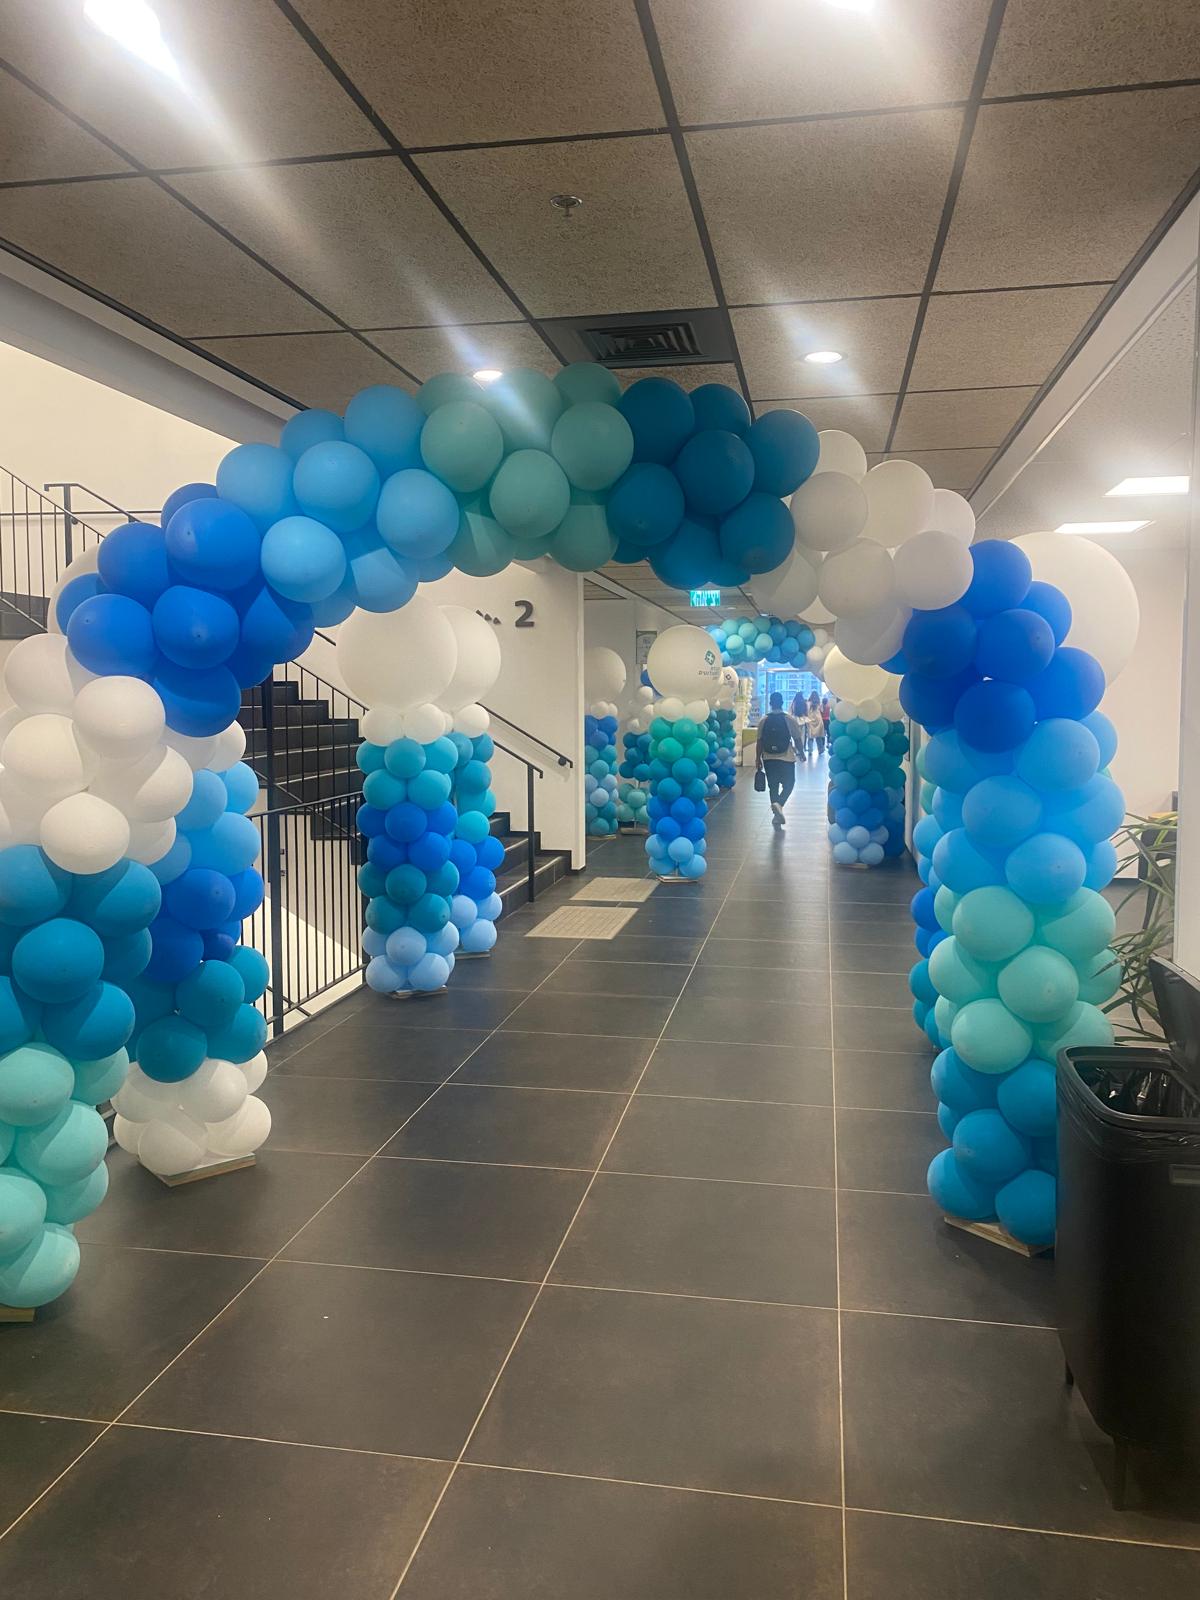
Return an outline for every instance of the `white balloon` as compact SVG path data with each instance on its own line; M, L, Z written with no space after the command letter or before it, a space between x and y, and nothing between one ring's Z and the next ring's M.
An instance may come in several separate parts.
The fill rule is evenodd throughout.
M625 663L617 651L601 646L594 646L587 649L584 656L584 672L585 694L589 700L614 699L623 693L627 675Z
M720 678L721 660L715 642L706 631L688 624L682 624L657 635L647 656L647 671L652 683L663 694L689 700L702 697L708 699L715 691Z
M105 799L89 792L80 792L69 796L50 806L41 819L40 843L47 856L64 870L79 874L93 874L112 868L127 854L130 844L130 825L122 811Z
M218 772L225 772L243 760L246 748L246 733L241 724L235 721L214 736L214 750L207 764L209 769Z
M160 1176L172 1176L195 1169L205 1159L207 1140L204 1125L178 1111L172 1111L169 1120L159 1118L144 1125L137 1147L138 1160L149 1170Z
M683 716L699 724L707 720L710 710L710 703L706 700L698 699L684 703Z
M833 714L840 722L847 722L853 719L858 713L857 702L849 700L838 700L833 709Z
M453 721L453 730L461 733L470 738L476 738L485 733L490 725L490 716L481 705L468 705L461 708L455 713Z
M94 676L76 661L63 634L35 634L13 645L4 665L4 683L12 702L28 714L46 712L66 714L70 712L76 695Z
M176 823L172 818L161 822L134 823L130 824L130 839L128 851L130 858L143 864L151 865L167 854L174 844L176 836Z
M1140 618L1139 602L1134 584L1120 562L1107 550L1085 537L1044 532L1021 536L1014 541L1030 559L1035 580L1050 583L1063 592L1072 607L1072 623L1064 644L1090 652L1104 669L1106 682L1111 685L1128 663L1137 641Z
M374 744L384 746L404 736L404 724L403 713L398 709L388 704L378 704L366 711L360 722L360 729L365 740Z
M870 507L862 537L873 540L886 548L895 548L929 526L934 502L934 488L928 474L914 463L904 460L889 460L878 464L868 472L863 484Z
M431 703L410 706L403 714L403 724L404 736L422 744L431 743L442 735L446 726L440 709Z
M877 612L886 606L894 591L893 565L889 551L873 540L861 538L847 548L827 556L822 566L820 578L820 598L837 618Z
M219 1154L231 1157L247 1155L258 1149L270 1134L271 1114L265 1103L253 1095L249 1095L239 1110L226 1120L208 1126L207 1137L209 1148Z
M974 513L969 503L960 493L943 488L938 488L934 490L933 505L928 527L953 535L969 546L974 536L976 521Z
M893 600L879 611L840 619L836 626L837 647L851 661L862 664L877 665L893 656L900 647L911 612L907 607L896 605Z
M841 430L821 430L819 434L820 453L814 475L830 472L842 473L860 481L868 471L866 455L859 441L852 435Z
M164 708L158 695L151 686L140 679L126 676L97 677L82 687L76 696L72 712L78 733L90 749L111 760L134 760L145 755L163 740L165 727Z
M876 698L869 698L859 703L858 713L863 719L869 722L875 721L883 715L883 709L880 700Z
M684 714L685 701L680 698L673 696L668 696L660 701L655 710L656 714L668 721L673 722L679 720Z
M140 1140L146 1125L139 1121L133 1121L118 1113L113 1120L112 1129L113 1137L120 1148L137 1158Z
M437 697L439 704L451 712L468 703L476 702L495 685L501 670L501 651L497 629L473 610L457 605L442 605L440 610L454 632L456 643L456 662L453 674L447 686Z
M772 611L784 620L799 616L816 599L818 586L817 566L798 547L794 547L787 560L779 570L781 577L774 587L768 603Z
M46 617L46 626L49 633L62 636L64 630L58 625L57 614L57 603L65 587L77 577L96 572L98 568L99 544L84 550L71 561L51 590Z
M836 645L825 662L824 679L830 690L840 698L857 703L862 700L878 696L885 689L888 676L879 666L856 663L848 660Z
M265 1051L261 1051L247 1062L239 1064L239 1069L246 1078L249 1093L254 1094L265 1080L268 1072L268 1060Z
M973 575L973 564L968 546L952 533L930 530L919 534L899 547L894 554L893 562L897 595L907 606L930 610L950 605L962 597L969 586Z
M197 1071L177 1085L178 1100L184 1111L199 1122L223 1122L234 1116L240 1109L249 1094L248 1080L239 1067L227 1061L208 1058Z
M12 772L0 768L0 809L4 814L6 832L12 840L31 842L38 840L41 820L49 806L54 803L53 798L32 790Z
M456 671L457 645L455 631L439 606L418 592L406 605L391 614L357 610L340 626L336 650L339 671L351 694L367 705L383 703L403 709L435 700L449 685Z
M126 1119L140 1124L165 1115L176 1102L176 1085L164 1084L148 1077L136 1063L131 1063L124 1083L112 1099L113 1107Z
M835 615L821 599L818 591L818 598L812 602L804 609L803 620L813 626L833 623L836 619ZM820 572L824 562L817 567L818 583L820 579Z
M6 736L0 758L11 780L48 805L87 786L88 775L71 718L57 713L37 713L18 722Z
M855 478L845 473L827 471L811 477L795 491L790 502L797 541L807 549L829 551L843 549L861 535L867 522L869 506L864 486Z
M162 737L163 743L183 756L193 772L211 768L218 749L218 739L216 735L195 737L182 734L173 729L165 728Z
M0 750L9 732L28 714L20 706L10 705L0 716Z
M173 748L163 745L134 762L103 762L93 774L89 786L91 792L121 810L131 823L159 823L175 816L185 807L192 793L193 774L185 758Z

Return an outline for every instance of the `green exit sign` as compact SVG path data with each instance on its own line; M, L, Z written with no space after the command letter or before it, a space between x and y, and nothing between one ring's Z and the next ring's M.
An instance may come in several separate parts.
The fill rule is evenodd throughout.
M721 605L721 591L717 589L694 589L689 592L689 602L691 607L712 608Z

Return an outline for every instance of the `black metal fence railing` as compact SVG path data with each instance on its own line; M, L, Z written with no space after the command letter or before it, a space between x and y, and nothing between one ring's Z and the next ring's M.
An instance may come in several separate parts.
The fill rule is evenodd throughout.
M49 599L70 562L85 551L99 545L102 534L5 468L0 468L0 620L8 624L1 637L19 636L21 621L38 629L46 627Z

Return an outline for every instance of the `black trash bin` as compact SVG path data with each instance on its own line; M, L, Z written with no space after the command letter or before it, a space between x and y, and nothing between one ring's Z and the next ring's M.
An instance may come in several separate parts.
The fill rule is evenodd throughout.
M1179 968L1155 959L1154 986L1168 1041L1164 1047L1067 1048L1057 1063L1059 1177L1056 1264L1060 1335L1069 1380L1076 1383L1097 1424L1113 1438L1116 1449L1113 1502L1123 1502L1128 1448L1133 1445L1173 1455L1200 1457L1200 1076L1200 986Z

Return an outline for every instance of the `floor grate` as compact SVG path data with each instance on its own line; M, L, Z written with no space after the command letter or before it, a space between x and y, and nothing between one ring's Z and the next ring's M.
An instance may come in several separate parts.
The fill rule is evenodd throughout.
M636 913L633 907L565 906L555 911L527 932L526 937L612 940Z
M613 877L596 877L584 885L571 896L573 901L612 902L642 902L647 900L657 886L654 880L643 877Z

